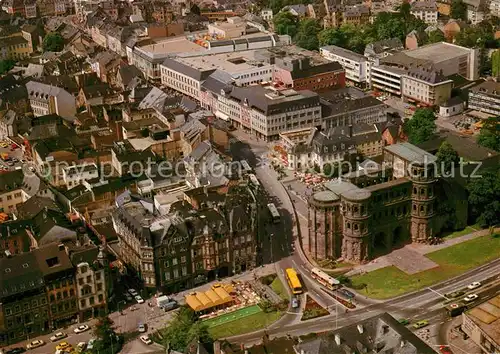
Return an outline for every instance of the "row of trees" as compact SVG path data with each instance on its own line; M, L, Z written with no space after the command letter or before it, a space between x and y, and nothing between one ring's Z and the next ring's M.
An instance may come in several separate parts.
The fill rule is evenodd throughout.
M381 40L393 38L397 37L404 42L405 36L413 30L424 30L427 26L424 22L416 18L410 14L410 4L404 3L399 9L399 11L394 13L383 12L378 15L373 24L368 24L360 26L344 25L339 28L322 29L318 20L308 18L299 21L297 17L288 12L280 12L273 19L275 31L279 34L287 34L291 36L297 45L310 50L317 50L319 46L330 45L337 45L354 51L359 53L363 53L366 44ZM440 31L435 31L435 33L431 33L429 41L437 42L445 39Z

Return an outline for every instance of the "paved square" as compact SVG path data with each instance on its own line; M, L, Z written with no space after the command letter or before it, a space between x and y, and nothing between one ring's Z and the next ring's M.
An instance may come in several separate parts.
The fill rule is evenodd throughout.
M415 250L408 246L403 247L403 248L395 250L389 254L385 255L385 258L391 263L399 269L403 271L408 274L414 274L440 266Z

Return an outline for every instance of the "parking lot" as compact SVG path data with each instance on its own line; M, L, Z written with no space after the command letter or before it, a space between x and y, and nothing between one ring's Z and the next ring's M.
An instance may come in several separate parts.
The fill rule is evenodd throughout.
M17 147L13 149L11 144L7 141L0 141L0 156L4 157L8 157L8 159L0 159L0 172L15 170L17 166L18 167L22 167L23 159L24 158L23 153L21 149Z

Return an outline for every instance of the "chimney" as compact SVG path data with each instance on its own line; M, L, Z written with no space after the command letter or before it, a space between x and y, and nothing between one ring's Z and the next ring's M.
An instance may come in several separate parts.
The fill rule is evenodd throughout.
M339 334L335 334L334 339L335 337L335 341L338 346L340 346L341 342L341 338Z
M358 332L361 334L363 334L364 330L363 325L359 324L360 325L357 325Z
M353 135L353 126L351 123L349 126L349 137L352 137Z
M401 349L402 348L405 346L406 342L403 340L401 340L400 345Z
M60 252L61 251L65 250L65 248L64 244L60 243L62 244L58 244L58 248Z

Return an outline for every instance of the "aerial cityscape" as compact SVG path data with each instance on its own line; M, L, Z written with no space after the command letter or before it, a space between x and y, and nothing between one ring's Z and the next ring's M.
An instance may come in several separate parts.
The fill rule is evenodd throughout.
M0 0L0 354L369 354L500 354L500 0Z

